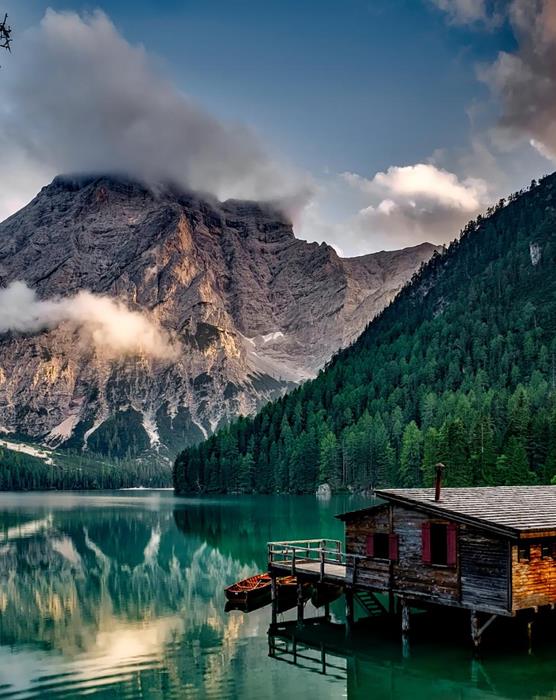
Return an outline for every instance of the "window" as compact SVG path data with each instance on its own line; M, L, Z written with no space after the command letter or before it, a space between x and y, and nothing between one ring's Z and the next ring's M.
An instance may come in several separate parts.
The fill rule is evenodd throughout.
M453 523L436 523L426 521L422 526L422 558L424 563L432 565L454 567L457 563L457 525Z
M544 559L552 558L556 558L556 542L553 540L549 540L547 541L541 542L541 558Z
M518 551L518 560L521 562L529 562L530 560L530 545L528 544L524 544L519 546Z
M439 565L447 565L447 525L443 524L431 524L431 563Z
M389 550L388 533L376 533L373 535L374 541L374 558L388 559L389 555Z
M367 536L366 549L367 556L378 559L397 561L398 557L398 536L393 533L378 532Z

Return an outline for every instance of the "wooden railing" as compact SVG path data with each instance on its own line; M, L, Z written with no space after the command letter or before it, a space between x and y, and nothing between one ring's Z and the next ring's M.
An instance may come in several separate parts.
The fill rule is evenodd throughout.
M343 552L341 541L328 539L307 539L305 540L282 541L268 542L267 547L269 568L276 564L289 567L292 575L296 575L296 566L303 563L314 562L320 562L320 579L324 579L326 564L346 566L346 577L354 584L359 560L368 558L360 555Z

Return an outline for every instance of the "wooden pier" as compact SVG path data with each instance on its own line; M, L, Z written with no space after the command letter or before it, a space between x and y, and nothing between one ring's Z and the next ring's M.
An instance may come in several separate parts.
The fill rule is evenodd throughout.
M346 573L348 569L348 561L351 563L359 556L355 555L349 555L342 551L342 544L339 540L317 539L281 542L268 542L268 562L269 572L288 574L322 582L337 583L344 583L346 579Z

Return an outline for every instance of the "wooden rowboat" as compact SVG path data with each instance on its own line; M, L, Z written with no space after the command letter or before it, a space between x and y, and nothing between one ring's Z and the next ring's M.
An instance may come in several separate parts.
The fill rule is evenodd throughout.
M257 608L271 601L271 578L269 574L265 573L261 573L233 584L225 589L226 598L233 603L238 603L251 606L255 604ZM289 576L277 577L277 591L279 601L284 601L295 600L297 595L297 581L296 576ZM309 593L309 588L307 584L304 584L304 597L308 597Z
M266 597L270 600L271 594L271 577L266 573L260 573L235 583L225 588L225 594L227 599L233 602L250 603L256 600Z

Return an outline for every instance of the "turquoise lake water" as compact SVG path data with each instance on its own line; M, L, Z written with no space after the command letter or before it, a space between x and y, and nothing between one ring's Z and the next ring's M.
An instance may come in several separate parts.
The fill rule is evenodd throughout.
M0 494L0 698L69 698L92 694L98 698L358 698L411 698L433 700L489 698L556 698L556 646L550 638L536 644L531 654L521 639L509 646L489 645L480 660L473 659L467 637L453 633L449 622L436 633L416 631L410 650L404 653L397 629L384 630L370 624L346 638L341 600L332 606L332 625L309 625L286 638L269 636L270 608L249 613L225 612L224 585L266 568L266 541L317 537L342 538L342 524L332 515L364 505L362 498L339 497L323 502L311 497L261 497L178 499L170 492L129 491L82 494ZM318 614L308 603L306 617ZM282 616L294 620L293 610Z

